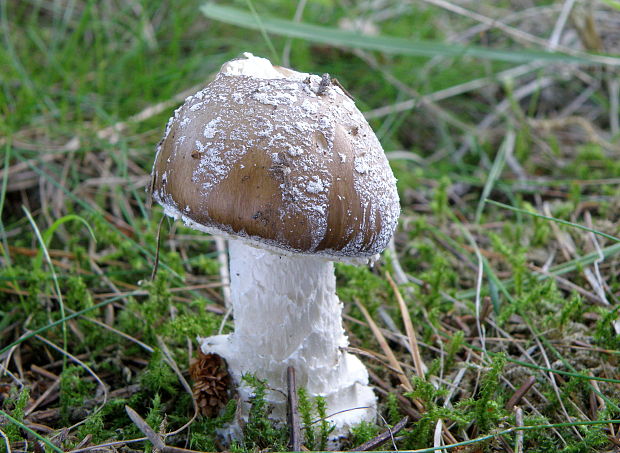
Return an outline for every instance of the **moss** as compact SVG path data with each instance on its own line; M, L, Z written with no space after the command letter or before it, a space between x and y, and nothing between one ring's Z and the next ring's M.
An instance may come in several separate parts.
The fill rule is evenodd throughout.
M313 420L315 417L315 409L304 387L298 389L298 408L300 415L303 431L305 441L304 446L311 451L317 449L317 436L313 424Z
M356 426L351 429L351 438L350 442L352 446L360 445L371 440L376 437L380 433L380 429L377 425L367 422L363 422Z
M243 429L244 433L243 445L248 449L261 449L268 448L278 451L285 450L287 439L287 431L285 427L276 427L273 422L269 419L270 408L265 398L267 386L265 382L250 375L244 375L243 380L253 389L253 394L250 399L250 408L248 416L248 420Z
M84 379L85 368L77 366L69 366L60 374L60 408L61 416L65 423L69 423L72 416L72 410L83 406L86 399L91 397L96 384Z
M2 408L12 417L19 422L23 422L26 408L29 402L30 392L26 386L18 391L16 387L12 387L9 397L3 401ZM22 440L22 435L19 426L8 421L3 428L4 433L12 444Z
M147 368L140 378L140 382L146 391L152 394L155 394L162 391L166 391L169 394L174 394L180 391L177 377L166 361L165 361L163 353L159 349L155 349L152 354L148 364Z
M237 404L236 400L231 399L218 417L214 418L210 418L200 417L192 424L190 437L189 448L193 450L213 452L221 449L217 442L218 436L216 431L234 420ZM241 448L234 445L229 448L232 452Z

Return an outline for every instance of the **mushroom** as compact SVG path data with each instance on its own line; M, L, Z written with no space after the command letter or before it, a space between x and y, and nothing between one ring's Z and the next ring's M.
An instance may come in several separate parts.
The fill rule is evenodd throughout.
M218 354L225 359L240 397L239 418L247 417L250 391L240 378L248 372L268 382L272 419L286 421L286 376L289 365L295 369L297 384L304 387L310 396L323 395L335 430L333 436L343 436L359 422L376 420L376 398L368 383L368 372L359 359L344 350L348 344L341 320L342 304L336 295L333 261L365 263L383 250L393 234L400 210L395 180L378 139L350 97L326 75L320 77L272 65L268 60L244 53L244 57L225 63L213 81L203 90L188 98L168 122L164 138L158 147L152 175L152 197L162 205L166 214L197 230L228 237L234 333L201 339L202 352Z

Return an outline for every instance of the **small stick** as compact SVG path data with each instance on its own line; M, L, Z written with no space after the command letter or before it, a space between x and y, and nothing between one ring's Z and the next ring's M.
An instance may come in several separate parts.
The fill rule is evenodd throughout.
M61 378L57 375L35 364L32 364L30 368L31 371L41 375L53 381L57 381Z
M301 451L301 436L300 419L298 409L298 398L296 384L295 370L291 365L287 369L288 399L289 413L290 445L291 451L297 452Z
M515 453L523 453L524 434L523 430L519 430L516 434L515 445ZM518 427L524 427L523 412L520 407L516 407L516 423Z
M409 421L409 417L406 416L398 422L394 427L388 429L372 439L352 449L351 451L368 451L375 450L379 446L390 439L404 428Z
M166 446L162 439L146 422L137 412L127 405L126 404L125 409L127 414L132 421L138 428L148 439L157 450L162 451L164 450Z
M88 433L75 447L75 449L80 449L89 444L92 438L92 434Z
M153 445L153 447L163 453L199 453L197 451L171 446L167 446L162 439L146 422L137 412L127 405L125 407L128 416Z
M511 398L508 401L505 406L505 410L512 410L513 407L517 405L520 401L533 385L537 379L533 376L530 376L515 392Z
M52 393L57 390L60 385L60 379L57 379L52 385L48 387L46 391L41 394L34 403L25 410L24 415L26 417L36 410L41 403L47 399Z

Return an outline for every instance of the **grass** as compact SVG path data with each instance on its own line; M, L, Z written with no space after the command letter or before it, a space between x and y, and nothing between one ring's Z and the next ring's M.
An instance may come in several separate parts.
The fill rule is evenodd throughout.
M299 26L294 23L297 2L236 0L225 3L70 0L66 2L0 0L0 146L3 165L0 197L0 451L77 450L96 446L152 451L152 445L124 409L128 405L171 446L209 452L221 448L215 430L234 416L234 401L227 404L219 418L196 417L187 369L196 347L194 338L219 332L225 312L217 248L212 238L166 220L162 221L158 275L152 280L162 210L149 204L145 191L154 155L168 117L186 95L207 84L222 63L247 50L313 73L331 73L347 88L378 133L398 180L402 214L394 245L373 268L337 265L338 293L345 306L345 324L351 343L369 368L380 405L379 424L359 426L344 449L361 444L408 415L411 421L380 449L446 451L611 452L620 445L620 273L620 186L617 57L620 53L620 12L615 1L577 2L564 23L559 19L568 2L550 0L517 10L516 2L480 2L455 10L456 2L385 0L381 2L306 1ZM232 446L235 451L286 449L287 433L271 423L259 380L245 443ZM306 447L324 448L329 427L321 401L308 400L302 389L300 409ZM416 371L408 317L412 323L424 371ZM409 316L403 316L401 296Z

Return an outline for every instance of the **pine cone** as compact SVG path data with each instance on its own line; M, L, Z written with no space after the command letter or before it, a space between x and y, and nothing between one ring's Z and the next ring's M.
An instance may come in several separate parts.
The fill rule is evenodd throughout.
M209 418L216 417L230 399L230 393L231 377L227 370L227 366L225 360L220 356L216 354L205 354L199 350L199 356L191 360L189 372L193 382L193 396L198 405L201 414Z

